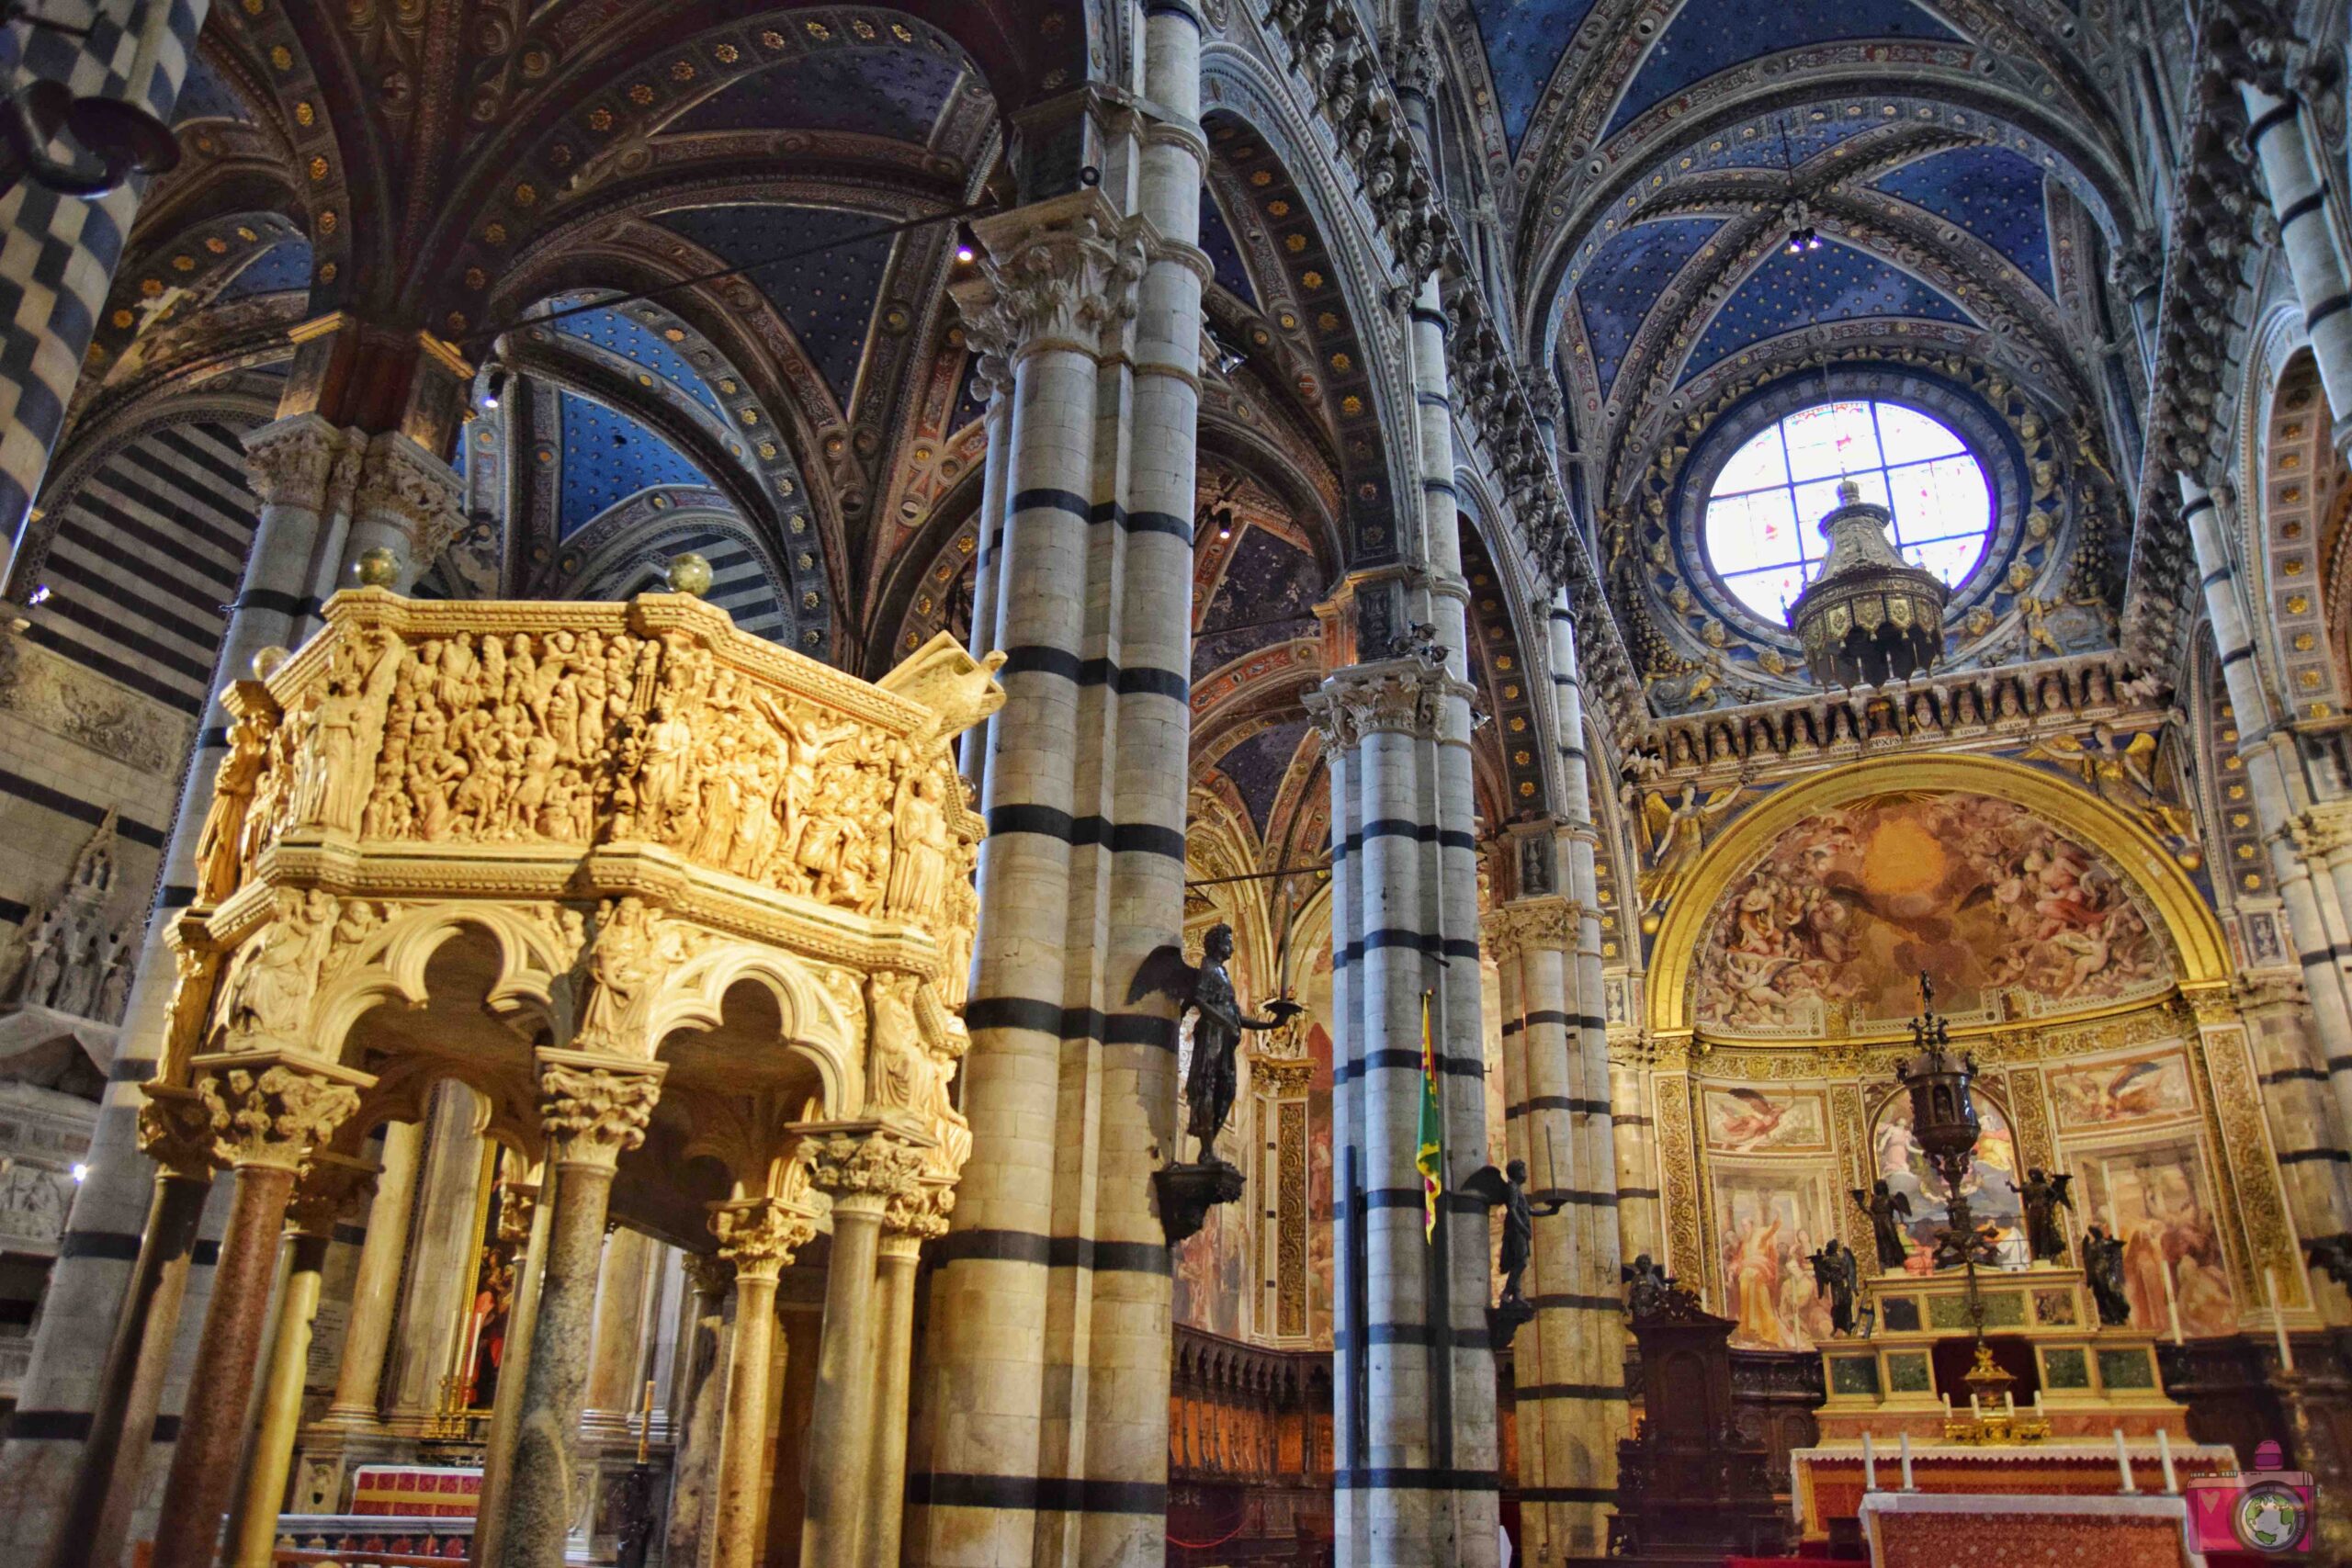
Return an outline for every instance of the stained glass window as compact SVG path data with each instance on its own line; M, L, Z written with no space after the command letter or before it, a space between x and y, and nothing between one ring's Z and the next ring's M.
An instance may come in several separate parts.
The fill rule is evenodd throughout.
M1878 401L1836 401L1792 412L1744 443L1716 476L1702 524L1702 545L1717 574L1743 605L1773 625L1785 625L1786 608L1819 570L1827 546L1816 525L1836 507L1838 480L1850 477L1860 485L1862 498L1891 509L1895 544L1905 559L1932 572L1957 589L1983 560L1993 515L1990 486L1981 463L1962 439L1940 422L1908 407Z

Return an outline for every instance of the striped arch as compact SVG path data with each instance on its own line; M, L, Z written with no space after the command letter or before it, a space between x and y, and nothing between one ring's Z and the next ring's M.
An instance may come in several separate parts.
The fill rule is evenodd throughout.
M271 419L274 405L261 396L218 392L174 397L140 409L76 442L55 468L12 575L14 589L27 602L28 638L191 716L202 711L225 626L224 608L239 592L259 508L248 484L243 435Z
M1302 122L1285 87L1267 74L1264 63L1222 42L1203 51L1204 129L1209 135L1213 172L1237 170L1252 198L1250 215L1229 214L1245 231L1269 234L1300 311L1295 331L1314 362L1296 385L1311 399L1320 399L1325 424L1335 445L1342 480L1342 537L1349 564L1394 558L1399 527L1419 509L1411 441L1393 434L1410 431L1415 415L1406 343L1385 295L1392 286L1390 259L1361 196L1342 189L1317 130Z
M691 551L707 557L714 571L707 601L728 611L741 630L788 645L795 644L795 606L781 589L787 581L766 541L714 491L685 492L675 503L656 509L654 500L672 500L671 494L635 496L605 512L573 536L562 558L563 573L552 597L608 601L666 589L666 564L678 553Z
M2331 719L2344 714L2346 697L2341 637L2345 596L2342 517L2352 494L2352 478L2331 443L2333 421L2312 353L2305 344L2288 351L2266 393L2246 400L2246 439L2241 446L2240 523L2249 615L2263 630L2263 660L2288 711L2298 720Z

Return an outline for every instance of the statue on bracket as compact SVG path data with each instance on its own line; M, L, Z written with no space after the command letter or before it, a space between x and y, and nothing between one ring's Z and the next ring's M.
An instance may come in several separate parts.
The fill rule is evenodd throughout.
M2083 1244L2084 1264L2087 1280L2102 1325L2119 1326L2130 1322L2131 1307L2124 1281L2124 1246L2120 1240L2108 1236L2102 1227L2095 1223L2088 1226Z
M1276 1030L1304 1008L1283 998L1267 1004L1269 1016L1255 1018L1244 1014L1226 966L1233 954L1233 932L1221 921L1204 934L1202 964L1195 969L1172 944L1153 951L1139 966L1126 998L1130 1005L1155 992L1175 999L1179 1022L1187 1010L1195 1014L1192 1056L1184 1085L1188 1134L1197 1143L1198 1157L1193 1164L1173 1163L1155 1175L1160 1190L1162 1224L1171 1245L1198 1230L1210 1205L1238 1200L1243 1187L1239 1170L1216 1155L1216 1142L1230 1114L1238 1089L1237 1052L1243 1031Z
M1879 1179L1868 1193L1860 1189L1850 1190L1855 1203L1871 1220L1881 1271L1889 1271L1903 1268L1911 1251L1901 1222L1911 1218L1911 1207L1906 1194L1891 1192L1887 1179Z
M1859 1256L1833 1236L1809 1258L1818 1289L1829 1301L1834 1333L1842 1336L1852 1336L1855 1326L1855 1305L1859 1284Z
M1524 1161L1513 1157L1500 1172L1491 1165L1481 1167L1460 1183L1464 1191L1504 1211L1504 1219L1498 1269L1504 1279L1501 1292L1490 1314L1498 1340L1507 1345L1520 1325L1532 1317L1534 1309L1522 1292L1523 1275L1532 1256L1532 1218L1557 1214L1566 1205L1566 1198L1552 1197L1538 1205L1527 1194L1528 1171Z
M2067 1253L2067 1242L2056 1213L2059 1208L2074 1209L2069 1192L2071 1174L2046 1174L2039 1168L2029 1168L2026 1184L2009 1183L2011 1190L2018 1193L2025 1219L2030 1258L2039 1262L2064 1263Z
M1671 1313L1687 1320L1704 1316L1695 1296L1662 1269L1647 1253L1641 1253L1631 1264L1621 1267L1628 1314L1637 1323L1650 1322Z

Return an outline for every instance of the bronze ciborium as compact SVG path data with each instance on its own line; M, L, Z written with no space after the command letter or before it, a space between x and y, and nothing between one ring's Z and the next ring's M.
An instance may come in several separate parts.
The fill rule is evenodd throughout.
M1976 1065L1972 1055L1951 1049L1948 1023L1934 1013L1932 983L1924 970L1920 976L1922 1012L1910 1022L1917 1055L1896 1066L1897 1081L1909 1092L1913 1117L1912 1133L1930 1166L1945 1185L1949 1196L1947 1227L1939 1235L1934 1260L1939 1269L1973 1263L1991 1266L1996 1260L1995 1247L1974 1222L1964 1189L1982 1127L1972 1092Z

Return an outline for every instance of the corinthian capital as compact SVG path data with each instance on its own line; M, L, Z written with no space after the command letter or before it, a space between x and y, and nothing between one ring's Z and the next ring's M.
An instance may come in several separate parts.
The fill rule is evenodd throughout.
M317 414L297 414L257 428L244 436L250 486L264 506L299 507L315 512L324 509L333 469L345 440L343 432Z
M454 469L398 432L378 434L369 440L353 501L354 523L376 522L395 528L409 543L408 558L421 570L433 564L464 528L461 482Z
M711 1204L709 1225L719 1243L718 1257L732 1267L737 1278L773 1282L816 1234L813 1215L773 1199L760 1198Z
M1322 732L1327 749L1351 747L1365 734L1386 732L1436 738L1443 696L1468 694L1468 689L1453 681L1438 660L1416 655L1354 666L1338 671L1327 679L1320 689L1303 697L1310 716Z
M654 1065L542 1048L539 1054L541 1117L551 1160L612 1168L621 1154L640 1146L658 1097L662 1068Z
M327 1064L241 1055L198 1058L195 1089L209 1118L215 1159L220 1165L300 1170L358 1107L358 1089L367 1077Z
M958 289L957 301L975 343L1012 362L1038 348L1057 347L1095 354L1114 340L1136 312L1136 287L1147 262L1148 234L1141 220L1124 219L1099 189L1083 190L976 221L974 228L988 254L980 265L983 287Z
M884 1212L884 1230L889 1235L904 1237L915 1244L944 1235L955 1202L955 1190L944 1181L933 1179L909 1183L888 1201Z

